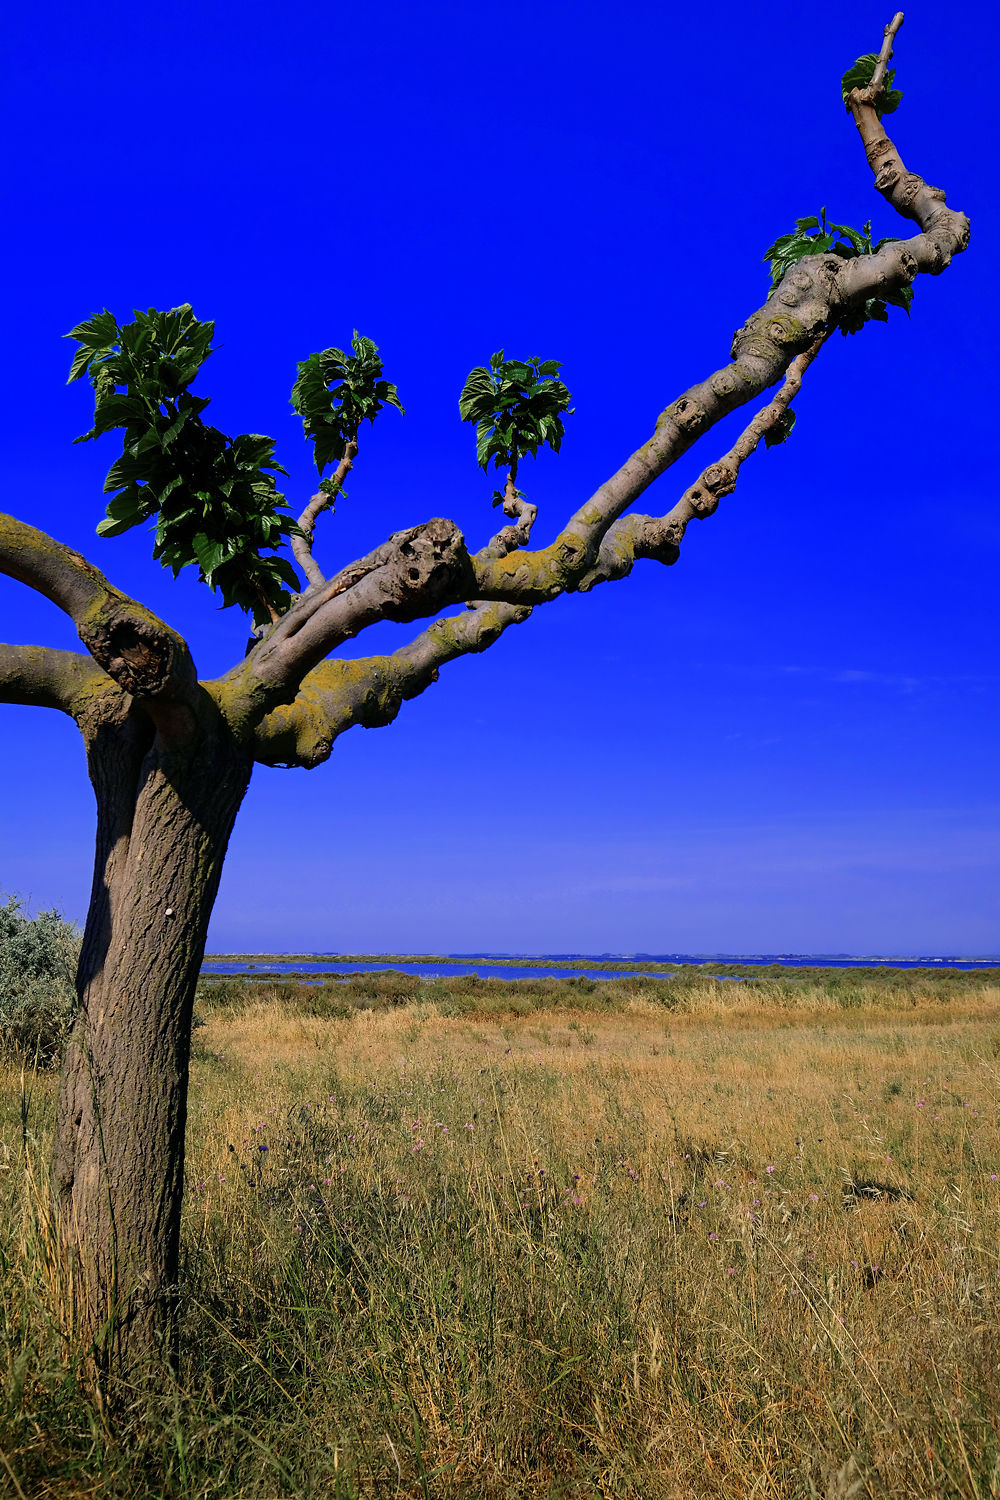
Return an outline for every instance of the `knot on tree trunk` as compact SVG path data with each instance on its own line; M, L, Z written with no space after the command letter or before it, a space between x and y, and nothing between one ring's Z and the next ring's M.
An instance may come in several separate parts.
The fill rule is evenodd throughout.
M400 622L406 622L428 613L437 600L443 605L463 591L474 593L475 578L462 533L453 521L434 517L422 525L394 534L389 543L395 554L387 560L382 586L388 600L384 613L386 618Z
M721 499L735 491L738 475L738 467L721 460L705 469L699 481L687 491L687 498L695 515L701 518L706 518L715 512ZM679 545L683 533L683 526L678 536L671 538Z
M685 395L666 410L679 430L688 436L696 434L708 424L708 415L702 405Z
M152 697L177 688L179 682L194 682L194 673L184 642L152 615L146 616L136 608L125 613L117 602L104 601L81 621L78 628L80 637L94 659L120 687L134 696Z
M757 362L773 367L775 351L785 355L803 353L824 330L829 320L832 301L837 298L837 281L844 261L834 254L817 254L808 257L786 273L779 286L774 289L763 308L759 309L734 333L730 353L731 359L750 368Z

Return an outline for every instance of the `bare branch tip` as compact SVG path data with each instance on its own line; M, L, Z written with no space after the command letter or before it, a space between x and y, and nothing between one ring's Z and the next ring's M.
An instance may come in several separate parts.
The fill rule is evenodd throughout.
M884 86L886 70L893 57L893 42L904 21L904 13L900 11L896 13L892 19L884 28L884 38L877 62L869 88L875 93Z

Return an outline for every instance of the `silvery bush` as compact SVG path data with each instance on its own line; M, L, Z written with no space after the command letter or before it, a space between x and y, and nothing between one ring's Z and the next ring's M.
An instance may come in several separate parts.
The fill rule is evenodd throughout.
M11 896L0 907L0 1053L49 1066L57 1060L71 1021L75 998L74 979L80 939L75 926L54 910L28 917L19 898Z

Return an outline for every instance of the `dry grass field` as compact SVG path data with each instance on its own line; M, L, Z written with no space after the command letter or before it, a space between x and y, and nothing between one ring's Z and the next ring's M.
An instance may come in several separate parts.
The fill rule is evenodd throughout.
M82 1393L47 1287L44 1229L31 1183L44 1161L53 1083L48 1075L2 1078L0 1239L5 1310L0 1359L0 1493L35 1497L491 1497L824 1497L1000 1497L1000 987L983 976L851 976L747 981L442 981L368 975L345 985L206 983L193 1059L183 1286L184 1358L177 1391L155 1401L141 1395L113 1420Z

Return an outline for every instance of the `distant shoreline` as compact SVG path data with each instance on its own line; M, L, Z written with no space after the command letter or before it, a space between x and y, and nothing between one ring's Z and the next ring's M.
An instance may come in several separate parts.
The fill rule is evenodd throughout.
M203 963L248 963L258 966L270 963L317 963L436 964L462 966L481 963L505 967L551 968L556 964L565 969L591 969L636 972L665 972L676 968L677 964L645 962L577 959L558 959L473 956L402 954L293 954L205 954Z
M859 967L924 967L941 972L955 965L992 967L1000 962L995 956L969 957L952 955L939 957L907 956L799 955L728 957L679 956L671 959L628 959L549 956L534 957L472 955L297 953L213 953L205 955L203 963L239 963L260 967L275 963L400 964L431 964L461 967L479 963L499 967L604 971L644 974L671 974L682 968L739 970L769 968L798 968L821 969Z

